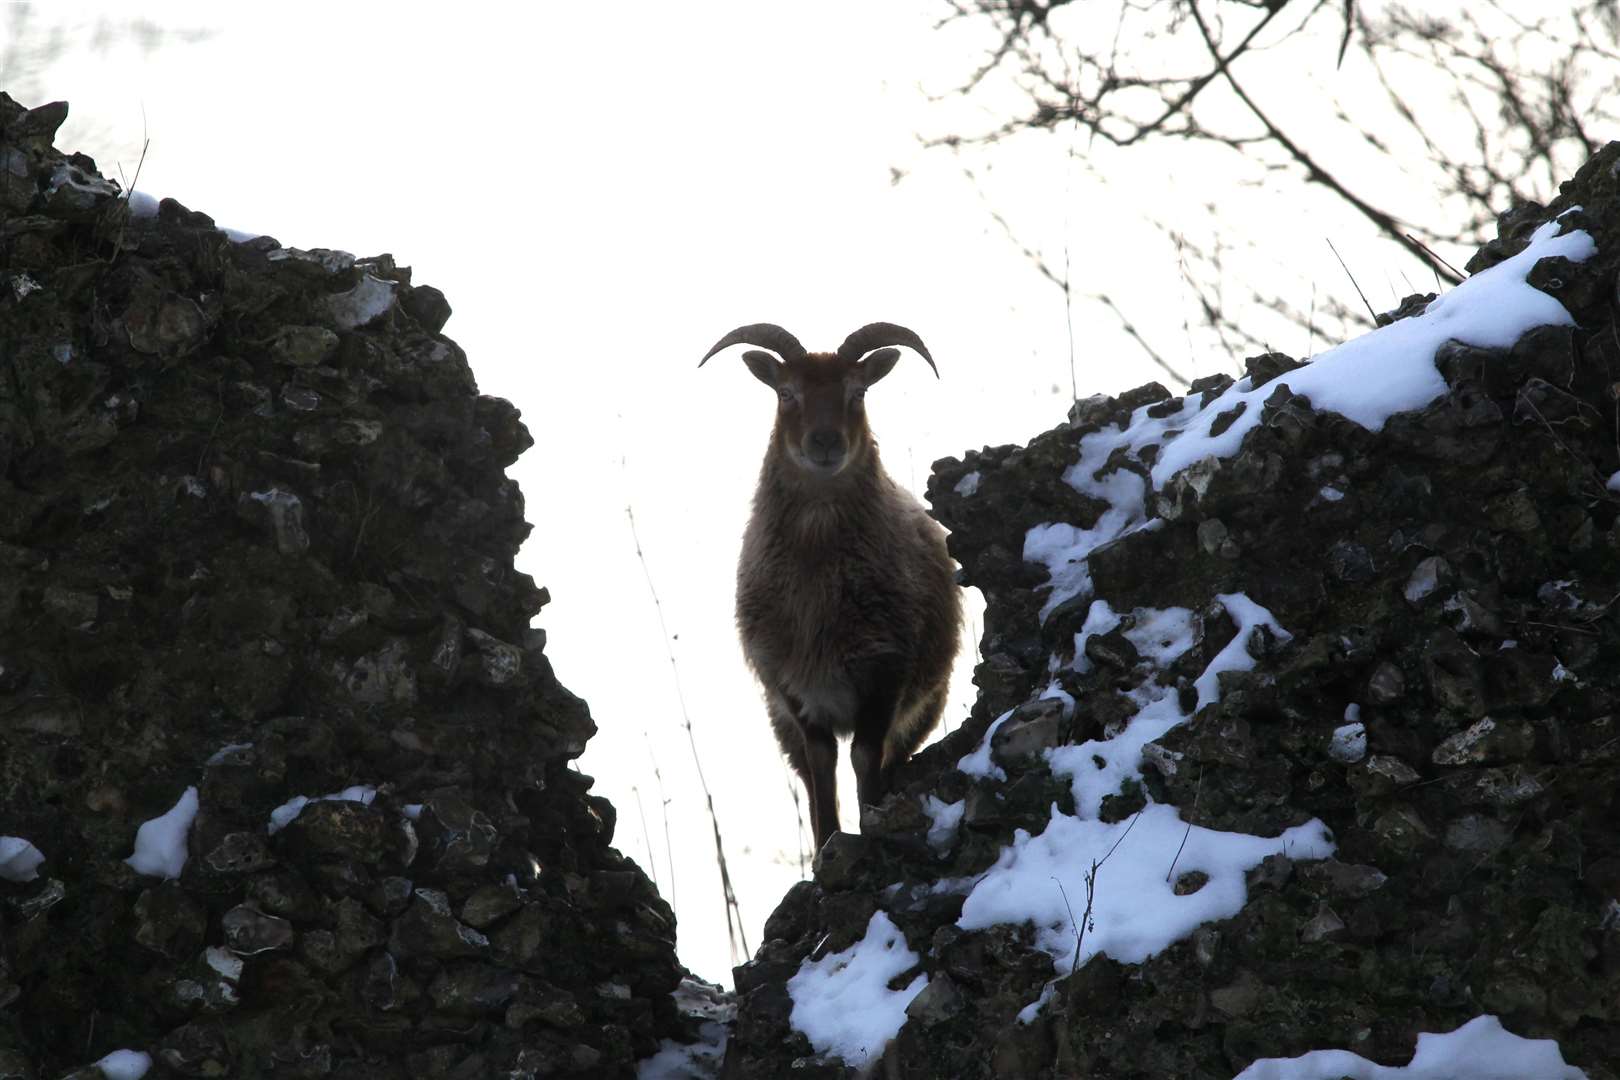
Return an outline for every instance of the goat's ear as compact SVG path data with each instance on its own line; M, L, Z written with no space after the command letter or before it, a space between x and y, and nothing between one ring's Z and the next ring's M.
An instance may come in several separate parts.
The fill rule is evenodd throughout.
M778 386L784 365L769 353L756 350L751 350L744 353L742 358L755 377L765 384L774 388Z
M900 355L899 350L894 348L884 348L875 351L858 363L856 371L861 385L867 387L871 386L887 375L894 367Z

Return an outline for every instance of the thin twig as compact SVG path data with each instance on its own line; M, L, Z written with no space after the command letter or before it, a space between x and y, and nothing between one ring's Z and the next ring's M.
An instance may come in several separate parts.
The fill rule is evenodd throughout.
M662 813L666 847L666 862L670 883L670 904L673 910L677 905L678 897L676 877L673 860L668 808L671 803L665 792L662 782L661 772L649 735L644 728L644 733L650 760L658 789Z
M1077 377L1075 363L1075 339L1072 300L1071 254L1069 209L1073 201L1071 192L1072 176L1075 158L1075 142L1078 132L1078 119L1075 119L1067 151L1067 165L1065 173L1064 220L1063 232L1064 246L1064 271L1063 290L1068 349L1068 359L1071 378L1071 404L1078 402Z
M636 801L643 832L643 843L647 853L647 865L652 875L655 890L659 888L659 884L656 868L656 859L650 845L650 835L645 816L643 801L637 785L632 785L631 789Z
M1349 278L1376 325L1377 315L1347 265L1337 251L1331 240L1327 239L1327 243Z
M1171 864L1165 880L1172 881L1175 867L1180 855L1184 849L1193 826L1189 820L1180 844ZM1201 763L1198 778L1195 787L1195 798L1190 812L1196 814L1199 798L1201 794L1201 788L1203 768Z
M720 874L728 932L728 939L734 964L750 955L740 909L730 877L721 831L711 792L705 777L695 739L695 733L684 698L678 667L659 597L636 530L633 507L626 505L626 513L637 557L641 564L653 602L671 666L679 706L712 827L718 869ZM737 949L741 942L741 954Z
M1467 275L1453 267L1421 240L1410 233L1406 233L1406 238L1423 250L1428 256L1432 264L1444 267L1460 279L1464 279Z
M1077 944L1074 957L1071 963L1071 971L1076 970L1079 964L1080 947L1083 937L1076 922L1072 908L1069 902L1062 882L1055 875L1050 877L1059 888L1071 921L1071 929L1075 935ZM1094 860L1092 867L1087 876L1088 883L1094 876L1097 864ZM1088 900L1090 893L1090 889L1088 884Z

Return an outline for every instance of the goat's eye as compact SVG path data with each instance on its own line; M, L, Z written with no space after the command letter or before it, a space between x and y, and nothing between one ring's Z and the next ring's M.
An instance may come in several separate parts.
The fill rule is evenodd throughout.
M796 396L792 388L788 386L782 386L778 388L778 394L780 402L784 404L793 404L796 400Z
M866 394L866 389L857 387L851 391L850 400L854 402L859 402L863 400Z

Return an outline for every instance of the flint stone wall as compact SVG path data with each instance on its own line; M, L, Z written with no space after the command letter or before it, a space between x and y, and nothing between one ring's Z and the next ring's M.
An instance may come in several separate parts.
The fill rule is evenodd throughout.
M27 110L0 94L0 833L27 839L46 856L33 881L0 881L0 1077L57 1077L121 1047L153 1054L153 1077L627 1077L633 1061L683 1029L669 995L679 981L672 912L638 868L612 848L615 811L571 765L595 729L585 704L557 683L531 619L548 598L512 561L530 526L508 467L532 441L513 406L478 392L464 353L441 332L450 306L389 257L287 249L268 237L233 243L208 217L168 200L140 219L88 158L51 147L65 104ZM142 876L126 865L139 824L166 812L193 785L201 804L178 880ZM269 832L270 811L296 796L319 797L357 784L376 788L373 801L315 801L285 829Z
M1146 749L1143 788L1196 825L1268 835L1319 817L1337 838L1336 858L1299 864L1275 855L1249 874L1247 907L1135 966L1098 956L1065 980L1031 1023L1017 1021L1054 974L1029 925L960 929L965 891L1021 829L1041 834L1054 807L1073 809L1070 783L1050 770L1041 751L1100 737L1137 708L1118 691L1139 678L1138 655L1121 631L1089 638L1087 675L1069 669L1091 597L1058 606L1042 623L1048 569L1021 558L1028 529L1055 521L1090 528L1104 507L1063 481L1083 438L1160 401L1165 416L1180 404L1158 384L1077 403L1067 422L1031 441L936 462L928 493L968 583L988 601L972 721L908 763L896 794L863 816L861 836L836 835L766 924L764 945L736 974L740 1008L723 1075L728 1078L853 1076L791 1028L787 982L806 960L849 948L877 908L890 913L930 979L875 1074L902 1078L1039 1076L1228 1079L1256 1059L1342 1047L1389 1066L1410 1062L1417 1032L1448 1032L1484 1012L1525 1038L1549 1037L1594 1080L1620 1076L1620 495L1605 484L1620 468L1620 333L1615 325L1620 239L1620 144L1610 144L1547 206L1515 209L1468 267L1476 271L1520 251L1537 225L1578 204L1565 223L1591 232L1599 250L1587 263L1543 259L1528 280L1564 303L1578 325L1534 330L1503 351L1447 346L1436 359L1450 392L1375 434L1279 388L1235 455L1168 486L1149 502L1160 528L1135 532L1091 554L1094 594L1118 612L1179 606L1196 612L1196 644L1164 675L1191 707L1193 679L1236 633L1216 595L1242 592L1270 610L1293 637L1261 636L1254 671L1222 674L1220 700ZM962 824L945 850L930 848L924 797L964 804ZM991 749L1007 780L966 776L956 765L1009 709ZM1367 749L1354 757L1333 744L1349 703L1359 703ZM1257 386L1298 365L1273 353L1246 362ZM1141 790L1103 801L1104 819L1122 822L1144 804ZM1188 391L1210 402L1232 379L1213 375ZM1054 677L1077 705L1036 700ZM1123 458L1113 466L1147 473L1144 462ZM1390 317L1422 312L1418 297Z

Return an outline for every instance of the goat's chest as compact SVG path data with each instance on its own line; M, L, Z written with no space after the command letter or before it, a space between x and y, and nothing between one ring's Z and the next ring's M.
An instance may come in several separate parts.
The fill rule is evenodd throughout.
M821 671L892 650L906 632L901 615L901 590L892 568L866 538L850 537L843 543L808 552L783 544L746 545L739 570L738 621L745 640L752 640L761 660Z

